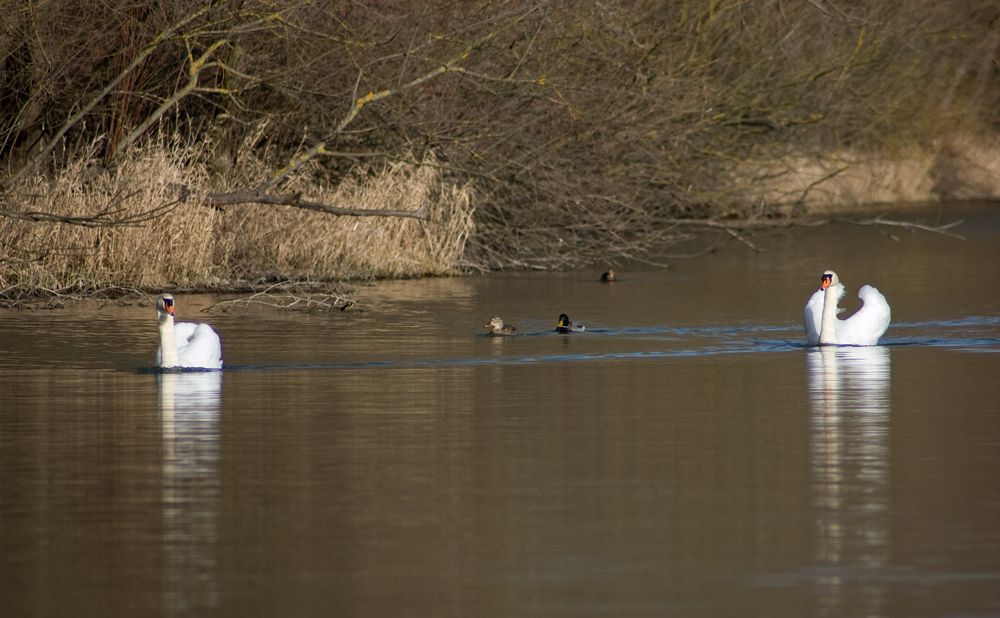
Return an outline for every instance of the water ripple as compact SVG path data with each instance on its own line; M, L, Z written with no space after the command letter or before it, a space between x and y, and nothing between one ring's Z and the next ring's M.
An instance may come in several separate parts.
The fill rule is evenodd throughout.
M801 325L786 324L692 327L655 327L593 328L584 333L564 334L548 330L521 334L517 339L551 336L584 341L588 338L618 338L624 341L638 341L687 342L679 347L659 350L654 349L595 352L544 354L500 357L387 360L324 364L260 365L226 365L223 369L245 371L388 368L459 365L464 366L506 364L546 363L706 356L732 354L789 352L812 347L800 335ZM927 332L923 337L895 335L895 329L923 328L926 332L934 328L975 327L1000 325L1000 316L971 316L962 319L892 324L889 335L881 340L881 347L902 348L917 346L946 347L968 352L1000 353L1000 337L984 336L997 334L973 329L968 338L943 336L941 332ZM779 339L747 335L793 331L792 339ZM138 373L160 373L165 370L155 367L138 368ZM491 337L484 334L476 338Z

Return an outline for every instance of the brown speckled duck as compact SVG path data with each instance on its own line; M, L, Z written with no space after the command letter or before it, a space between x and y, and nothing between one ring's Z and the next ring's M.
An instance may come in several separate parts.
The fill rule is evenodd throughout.
M603 282L615 282L615 274L613 270L609 269L608 271L602 274L600 280Z
M489 323L485 325L486 328L490 328L490 334L500 336L512 336L517 334L517 330L514 326L507 324L499 317L493 317Z

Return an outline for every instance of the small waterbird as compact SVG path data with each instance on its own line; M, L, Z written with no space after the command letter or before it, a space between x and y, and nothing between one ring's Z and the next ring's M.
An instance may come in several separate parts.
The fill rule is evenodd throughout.
M574 324L571 322L566 314L560 314L558 325L556 330L561 333L580 332L585 331L585 326L581 324Z
M517 334L517 330L514 326L507 324L499 317L494 317L485 327L491 329L489 334L501 336L512 336Z

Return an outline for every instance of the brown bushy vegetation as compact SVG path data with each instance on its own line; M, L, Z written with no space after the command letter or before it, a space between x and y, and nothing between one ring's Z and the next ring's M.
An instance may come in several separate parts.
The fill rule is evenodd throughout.
M1 209L6 213L42 212L59 216L41 221L5 221L0 267L4 288L36 281L43 286L165 285L170 282L245 279L275 271L289 277L396 275L525 264L540 268L637 255L680 237L665 221L688 217L772 217L858 202L998 196L996 126L1000 109L1000 6L986 0L853 3L778 0L421 2L251 1L236 3L52 0L0 5L0 117ZM272 195L293 192L326 204L415 209L425 201L434 205L431 222L386 218L342 219L275 205L207 206L208 193L255 191ZM138 227L83 228L66 217L134 217L166 204L161 216ZM174 205L177 184L196 190L193 196Z
M129 159L92 179L87 172L88 155L73 156L53 183L33 174L9 193L11 199L25 205L41 204L68 217L87 218L99 203L107 214L101 226L53 225L0 217L0 235L7 258L0 270L4 283L0 298L27 298L39 292L60 295L81 294L89 290L120 291L174 287L225 291L286 280L320 283L355 277L385 277L451 273L461 266L466 241L473 233L471 193L467 188L442 183L437 166L391 162L369 174L356 174L331 187L303 173L288 186L293 190L306 185L320 199L346 207L370 210L387 206L412 211L427 203L427 218L345 218L284 206L243 205L219 208L195 201L178 202L174 187L184 182L198 189L212 184L207 175L195 175L202 152L181 146L154 142L131 149ZM260 161L242 157L234 183L266 172ZM162 204L151 217L145 215L150 204Z

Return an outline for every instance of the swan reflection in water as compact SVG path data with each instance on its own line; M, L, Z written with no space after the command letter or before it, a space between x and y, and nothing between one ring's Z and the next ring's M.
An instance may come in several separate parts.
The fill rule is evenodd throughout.
M811 463L816 511L818 584L820 615L838 616L848 609L856 609L871 617L885 614L884 577L877 577L888 564L890 545L888 522L890 475L889 463L890 363L889 349L882 347L824 346L807 351L811 413Z
M217 550L220 489L219 464L219 415L222 372L163 374L158 375L162 449L162 495L164 570L164 607L168 614L187 615L197 610L218 607Z

